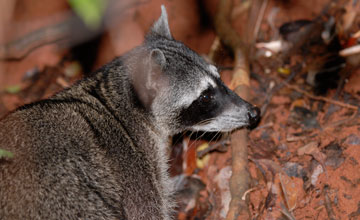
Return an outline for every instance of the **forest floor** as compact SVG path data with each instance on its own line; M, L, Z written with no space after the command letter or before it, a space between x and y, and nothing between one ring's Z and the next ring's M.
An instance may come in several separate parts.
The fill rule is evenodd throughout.
M360 86L360 54L340 56L339 51L360 43L360 5L359 1L321 1L269 0L259 5L265 9L257 15L260 21L251 48L249 63L251 70L251 97L249 101L262 109L262 119L256 128L249 130L248 153L248 168L251 178L249 189L245 194L251 219L360 219ZM48 29L59 24L65 24L72 15L66 1L59 1L50 5L36 0L5 4L0 14L0 42L15 42L4 53L4 47L0 47L0 118L21 105L43 99L71 85L86 74L141 43L150 25L160 14L160 5L165 4L168 10L170 26L174 38L183 42L193 50L205 56L209 53L216 36L212 22L219 0L203 1L178 1L162 0L140 1L123 1L112 8L120 11L109 18L101 31L90 31L91 39L80 38L79 42L67 41L56 42ZM191 136L182 134L175 137L171 155L171 174L178 182L178 219L225 219L231 197L228 183L231 176L231 149L227 146L228 140L206 135L202 139L199 134ZM254 1L235 1L232 13L233 27L243 36L250 18L245 12ZM233 71L231 52L221 46L217 51L216 64L225 83L230 84ZM200 157L198 152L218 144L218 146ZM44 27L46 35L29 35ZM70 38L76 38L75 29L70 29Z

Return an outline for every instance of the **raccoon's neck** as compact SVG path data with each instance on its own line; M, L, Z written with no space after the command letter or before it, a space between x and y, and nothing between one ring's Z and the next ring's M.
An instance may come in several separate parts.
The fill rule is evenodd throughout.
M110 72L104 73L99 73L98 77L93 84L90 92L93 91L92 96L95 96L108 110L112 114L119 120L126 130L131 139L134 140L134 145L143 149L149 159L156 167L156 178L158 182L156 182L157 188L159 189L163 207L161 210L164 212L165 219L169 219L169 213L168 211L173 209L173 203L171 200L173 192L168 172L168 153L170 142L170 133L167 133L165 129L158 128L154 121L153 116L142 107L134 92L128 77L128 72L120 65Z
M85 91L94 101L90 101L98 103L99 108L105 108L107 112L115 117L124 127L129 135L137 144L145 146L150 152L165 151L169 144L169 139L170 133L165 129L160 128L152 115L142 106L131 85L129 78L129 71L123 63L127 62L122 59L117 59L112 62L84 81L79 85L80 91ZM83 97L89 97L81 92L76 96ZM153 155L155 159L159 155Z

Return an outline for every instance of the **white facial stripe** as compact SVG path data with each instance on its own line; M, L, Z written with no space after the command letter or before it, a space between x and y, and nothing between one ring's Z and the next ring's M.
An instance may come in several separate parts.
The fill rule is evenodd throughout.
M209 87L209 83L212 87L216 88L217 86L213 79L209 77L206 77L206 76L202 79L204 80L200 83L205 85L204 86L205 89L200 92L199 95L200 95L202 91L203 91Z
M211 86L215 88L218 87L212 78L205 75L204 75L200 82L196 88L196 90L190 94L188 94L181 99L178 103L182 106L188 106L195 100L200 96L200 94Z
M219 78L220 76L218 72L216 67L212 65L209 65L208 68L211 74L216 77Z

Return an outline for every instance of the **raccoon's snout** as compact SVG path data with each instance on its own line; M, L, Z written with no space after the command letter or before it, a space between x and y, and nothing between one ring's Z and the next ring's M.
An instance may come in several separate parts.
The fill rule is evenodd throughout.
M248 112L248 116L249 126L247 127L251 128L255 127L257 124L260 118L260 110L259 108L254 106L255 107L250 107L250 108Z

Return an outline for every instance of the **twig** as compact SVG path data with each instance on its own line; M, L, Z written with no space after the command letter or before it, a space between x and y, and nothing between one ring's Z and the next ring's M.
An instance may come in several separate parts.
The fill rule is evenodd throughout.
M282 210L280 210L282 214L288 218L290 220L296 220L294 216L291 214L289 210L287 210L287 208L281 203L280 202L281 209Z
M18 37L14 40L3 45L0 45L0 61L8 61L6 62L20 61L37 49L47 45L59 43L59 42L68 40L73 33L72 32L73 30L81 30L78 26L77 29L73 28L80 23L76 20L80 18L73 16L69 11L47 18L51 21L55 17L59 17L63 20L58 23L53 24L40 28L20 37ZM17 26L20 26L24 24L21 24Z
M331 99L324 97L320 96L316 96L309 93L297 87L298 86L291 85L288 83L284 81L285 86L296 91L303 94L304 95L311 99L321 101L327 102L333 104L346 108L352 109L357 111L358 109L358 107L350 104L345 103Z
M235 30L232 28L230 18L232 7L232 0L220 0L218 12L215 18L215 29L223 44L231 49L235 57L234 64L234 72L230 87L240 96L246 100L249 96L249 89L250 79L248 59L248 45L245 45ZM248 189L250 184L250 176L247 169L248 155L247 151L248 137L247 130L244 129L233 133L231 140L232 164L232 175L230 181L231 202L230 203L226 219L228 220L245 219L250 219L250 214L246 202L241 198Z
M246 191L242 197L242 200L246 200L247 195L251 192L257 190L261 188L257 187L253 187L255 188L251 188Z
M261 6L260 12L258 16L254 30L254 41L256 41L260 27L261 22L263 19L264 13L268 3L268 0L264 0Z
M293 85L287 84L289 83L284 82L287 87L301 93L311 99L321 101L327 102L329 103L354 110L354 112L351 117L332 123L328 124L322 128L324 129L324 130L331 127L338 126L342 124L346 123L355 119L359 110L359 107L339 101L320 96L316 96L309 93Z
M197 152L197 157L200 158L201 158L207 154L212 151L217 150L221 152L226 152L226 145L230 144L229 136L219 141L214 144L209 145L208 147L203 150Z
M263 117L266 112L267 108L270 103L272 98L276 92L277 92L281 89L295 77L300 70L301 68L300 64L299 66L295 66L294 71L293 69L291 73L286 80L280 83L276 86L271 89L271 90L267 95L265 99L261 108L261 117L262 115Z
M47 45L50 45L55 44L62 41L66 39L66 38L59 37L59 38L42 42L36 42L39 44L30 47L30 48L24 51L23 54L16 56L15 54L14 56L10 55L4 57L0 57L0 61L9 62L16 62L20 61L24 59L30 54L34 51L38 49Z
M331 199L329 198L328 191L328 186L325 186L323 190L324 195L325 199L325 206L328 216L330 220L337 220L337 219L332 208L331 203Z
M269 122L269 123L264 124L260 126L258 126L253 130L260 130L265 128L269 128L270 126L270 128L274 126L274 123L273 122Z
M329 123L321 128L324 130L328 129L326 128L335 127L339 127L341 125L345 124L349 122L356 122L357 118L358 120L357 113L359 112L355 111L350 117L342 120L330 123Z
M243 54L246 54L246 46L241 40L236 31L232 28L229 17L231 13L232 7L232 1L230 0L221 0L219 3L217 15L215 17L215 28L217 33L221 40L227 47L231 48L235 56L235 51L239 49L241 50Z
M265 10L268 4L268 0L261 0L261 2L262 2L259 10L254 10L252 11L256 12L256 19L255 26L253 32L253 36L250 36L250 39L248 39L248 42L251 46L250 53L250 57L254 57L253 55L255 50L255 46L254 48L253 46L258 38L258 35L260 28L261 23L263 19ZM259 3L256 4L260 4L260 1ZM250 31L251 29L247 30Z
M220 39L217 35L213 42L211 46L210 51L208 57L211 61L214 61L215 59L216 52L217 52L221 45Z
M20 37L18 37L14 40L3 45L0 45L0 61L10 62L19 61L25 58L34 51L46 45L64 43L65 46L70 47L86 41L102 33L105 28L110 28L115 24L114 20L120 20L115 16L121 15L121 12L145 3L149 2L149 0L138 0L133 2L125 4L123 3L112 5L108 11L108 14L104 18L104 26L95 31L88 30L79 19L78 17L74 15L70 10L57 15L56 16L63 18L59 23L53 24L40 28ZM53 16L46 19L53 20ZM21 28L21 24L16 28Z

